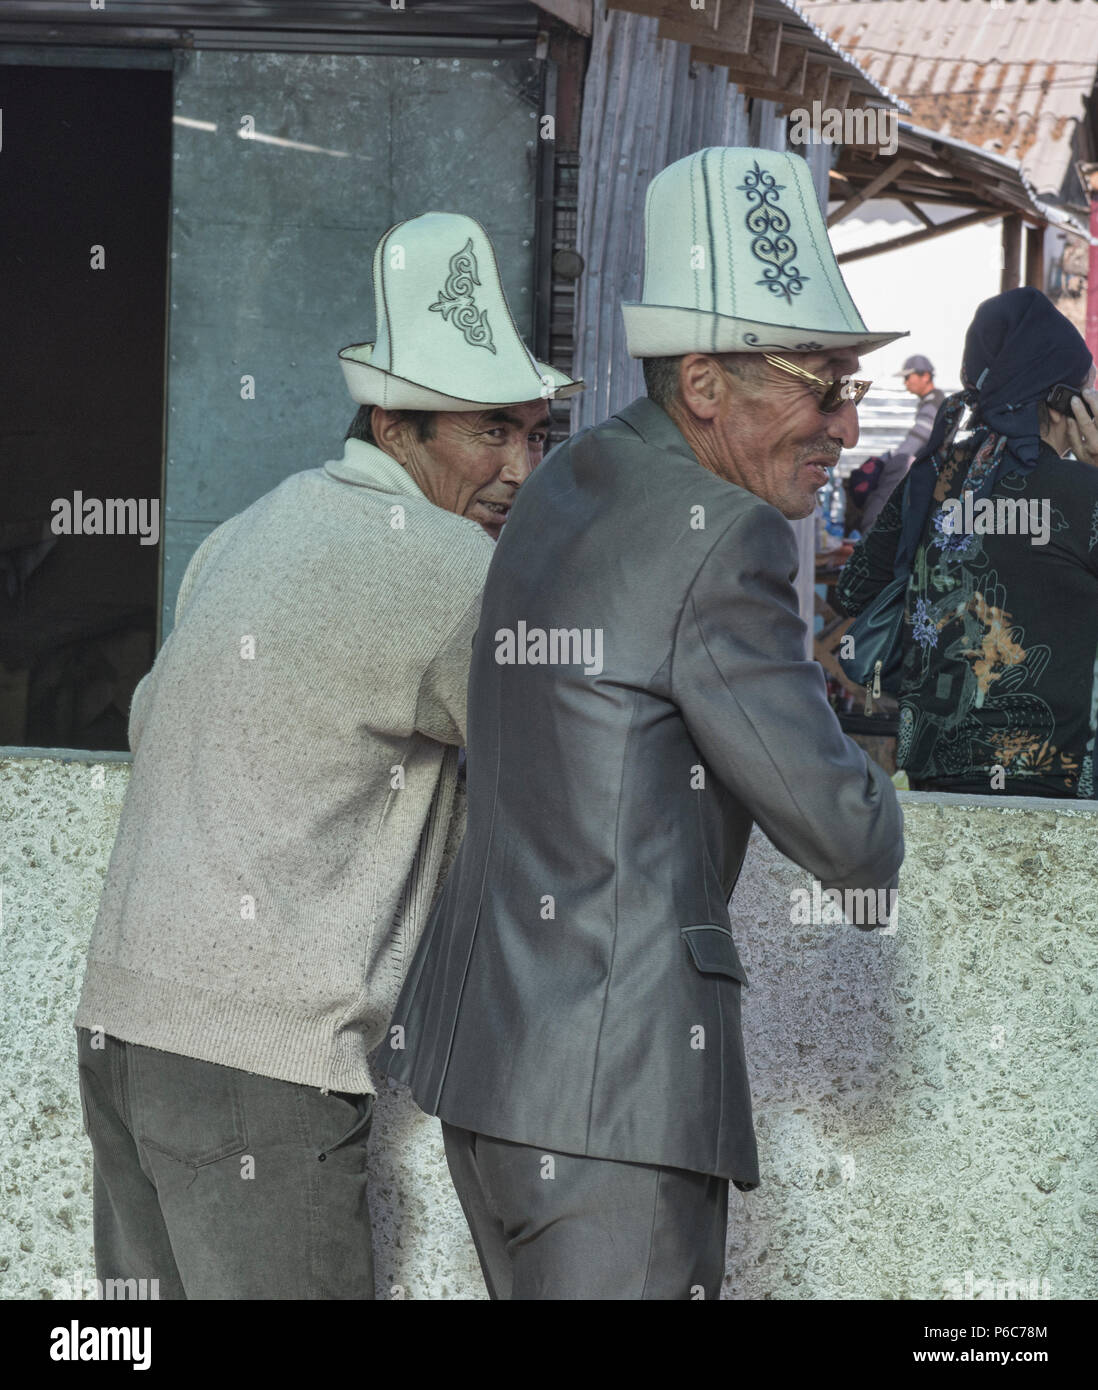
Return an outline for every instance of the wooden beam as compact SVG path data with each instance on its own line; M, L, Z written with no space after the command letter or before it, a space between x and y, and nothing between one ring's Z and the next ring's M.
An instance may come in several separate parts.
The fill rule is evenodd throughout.
M945 187L952 187L959 183L970 189L975 196L973 202L981 198L989 200L996 199L1004 206L1004 214L1017 208L1018 200L1018 191L1016 187L991 175L978 175L953 159L948 151L940 155L934 154L917 157L924 169L933 159L936 168L944 169L947 177L938 179Z
M583 80L589 46L585 37L569 26L557 25L549 35L549 60L556 64L557 75L555 109L555 150L558 156L565 154L578 155L580 146Z
M882 139L882 121L884 114L891 109L882 101L875 100L871 95L860 91L851 93L844 99L835 96L836 82L850 84L836 72L832 70L828 93L828 106L851 113L850 125L856 133L861 126L864 138L852 138L845 147L858 153L877 167ZM866 113L860 122L857 118L859 113ZM872 128L875 138L870 138L869 133Z
M879 158L882 144L889 143L884 136L884 117L889 108L864 101L856 105L852 100L847 106L853 113L851 124L856 133L860 125L865 139L854 138L850 143L851 148L866 152L867 156L876 164ZM860 112L863 119L857 119ZM893 157L889 153L885 158Z
M1025 285L1044 291L1044 226L1036 227L1029 226L1026 231L1025 242Z
M750 43L749 66L755 69L761 77L771 78L777 75L781 47L782 27L780 22L758 19L752 23Z
M818 99L822 108L827 108L828 102L829 68L827 64L818 62L813 59L808 60L803 93L805 106L811 109L812 103Z
M781 49L781 23L757 19L752 26L750 43L751 51L747 54L731 53L723 49L708 47L707 40L691 48L691 60L729 68L730 79L740 84L744 81L756 81L768 86L777 75ZM661 24L657 35L662 38L672 37Z
M915 203L908 199L900 198L901 206L919 220L927 227L931 227L936 225L922 209Z
M838 254L836 260L841 264L889 251L905 248L969 226L996 219L1002 216L1001 210L981 210L949 221L930 229L925 229L869 246L854 249Z
M919 178L918 174L909 167L900 178L898 183L888 196L898 199L906 198L918 202L923 201L924 195L928 197L962 191L972 195L973 191L971 184L964 184L952 181L931 181ZM869 174L860 169L857 174L847 175L854 187L859 188L878 176L882 168L882 163L878 163ZM886 160L883 167L890 167L890 163ZM898 162L899 157L893 157L893 162ZM974 200L974 206L979 204L979 200Z
M971 179L961 179L928 174L918 158L910 154L902 154L910 165L889 197L906 198L914 202L941 200L955 201L954 194L964 194L961 200L973 208L992 203L992 198L982 196L982 191L975 188ZM852 146L843 150L839 171L841 177L858 187L876 177L881 167L880 160L869 160L864 149L859 148L852 158L848 156L848 151L853 154ZM1007 198L998 200L1008 211L1013 206Z
M939 197L952 197L957 194L965 194L972 206L977 206L995 201L1003 203L1003 199L993 200L990 189L986 191L975 188L971 180L940 179L932 180L925 176L920 176L917 171L911 170L903 176L895 195L909 198L914 201L921 202L928 198ZM1003 204L1009 209L1010 203Z
M905 188L901 190L891 190L883 195L886 200L895 198L898 202L902 196L920 204L934 206L963 208L974 210L996 211L999 216L1004 216L1016 210L1013 206L1000 203L994 203L974 196L971 188L958 189L954 191L947 190L943 193Z
M773 80L753 79L746 75L741 78L734 70L730 69L730 79L735 82L745 96L778 102L787 106L802 105L804 82L807 61L807 50L783 44L779 60L777 74Z
M839 170L844 177L856 179L873 177L879 169L879 160L870 157L865 147L845 147L840 155ZM904 157L913 159L914 157L905 152Z
M775 107L775 115L780 118L787 117L791 108L798 98L784 94L773 89L756 89L745 85L737 84L739 91L744 98L750 98L773 103Z
M873 197L910 167L911 161L898 158L893 160L874 178L848 199L833 213L828 216L826 224L829 228L840 221L865 202Z
M967 167L961 162L951 158L949 153L937 154L919 156L925 168L931 165L932 160L935 172L940 169L948 176L972 183L974 176L971 167ZM987 186L990 187L996 182L994 174L984 175Z
M593 0L536 0L537 8L543 10L565 23L578 32L589 37L593 29Z
M912 159L914 168L919 176L923 178L929 183L939 183L946 186L953 180L965 177L956 172L953 167L939 166L926 157L920 154L908 152L905 157ZM967 177L971 182L971 173Z
M972 179L935 176L925 172L919 159L905 154L912 164L886 196L907 203L942 203L976 208L996 206L1004 216L1020 209L1010 191L997 191L993 186L977 186ZM844 155L838 176L856 188L873 178L880 164L866 159L862 150L849 163ZM914 215L919 216L918 209L912 208Z
M856 107L849 101L851 85L850 79L841 77L837 72L831 72L828 88L828 103L833 109L846 110L862 109L861 106Z
M1001 243L1002 250L1001 263L1001 293L1021 286L1021 254L1022 232L1021 219L1015 214L1003 217Z
M681 0L663 6L657 33L660 38L747 57L751 56L751 41L754 0L728 0L715 11L710 8L712 0L708 0L705 11L691 11ZM642 0L627 0L631 7ZM650 0L653 5L660 4L662 0Z
M722 0L707 0L703 10L690 10L688 0L607 0L607 8L682 23L688 16L689 26L696 32L702 30L715 30L719 22L722 8ZM728 6L730 0L725 0L724 8ZM731 0L733 7L736 0Z

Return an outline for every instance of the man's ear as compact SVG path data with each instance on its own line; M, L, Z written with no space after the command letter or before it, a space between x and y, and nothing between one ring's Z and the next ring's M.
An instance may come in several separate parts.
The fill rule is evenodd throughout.
M382 450L402 462L402 453L408 421L401 412L388 410L380 406L374 405L371 418L371 428L375 441Z
M718 414L729 387L727 377L713 357L699 353L690 353L681 358L679 372L679 393L682 404L688 413L701 420L711 420Z

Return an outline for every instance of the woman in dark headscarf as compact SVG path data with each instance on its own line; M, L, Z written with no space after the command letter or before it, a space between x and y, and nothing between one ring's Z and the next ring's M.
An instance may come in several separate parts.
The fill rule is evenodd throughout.
M836 595L847 614L857 615L897 574L908 573L897 761L915 789L1088 798L1097 795L1094 764L1098 711L1098 467L1098 426L1078 395L1062 411L1050 408L1046 398L1053 387L1089 388L1094 376L1091 354L1075 328L1040 292L1029 288L1010 291L981 303L966 336L962 375L965 389L944 402L930 440L844 568ZM958 442L955 437L966 406L972 433ZM1085 400L1098 416L1098 392L1086 388Z

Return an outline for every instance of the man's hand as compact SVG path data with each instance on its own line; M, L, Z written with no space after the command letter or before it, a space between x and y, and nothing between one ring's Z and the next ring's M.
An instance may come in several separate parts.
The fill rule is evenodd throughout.
M1068 441L1072 452L1078 460L1098 467L1098 418L1098 390L1089 387L1082 392L1083 400L1073 396L1070 402L1072 415L1066 418ZM1089 415L1083 399L1091 410Z

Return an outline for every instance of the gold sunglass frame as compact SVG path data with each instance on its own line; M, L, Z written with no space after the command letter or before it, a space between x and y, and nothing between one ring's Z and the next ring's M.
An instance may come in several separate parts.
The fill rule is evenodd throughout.
M819 410L825 414L832 414L848 401L856 405L862 400L872 384L872 380L845 378L822 379L796 364L767 353L762 353L764 360L771 365L809 384L819 397Z

